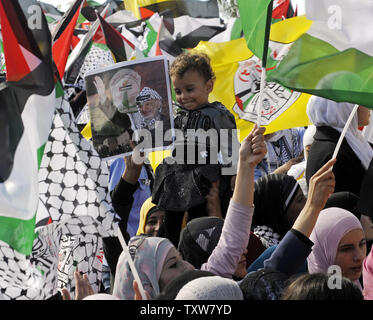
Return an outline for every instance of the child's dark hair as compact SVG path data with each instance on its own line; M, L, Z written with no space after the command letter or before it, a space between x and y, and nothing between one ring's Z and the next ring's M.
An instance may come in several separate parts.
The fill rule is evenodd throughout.
M195 53L185 52L176 57L170 68L170 77L174 76L181 77L189 70L193 70L197 71L200 75L204 77L206 81L211 80L215 81L215 75L211 67L210 63L210 59L208 55L204 53Z

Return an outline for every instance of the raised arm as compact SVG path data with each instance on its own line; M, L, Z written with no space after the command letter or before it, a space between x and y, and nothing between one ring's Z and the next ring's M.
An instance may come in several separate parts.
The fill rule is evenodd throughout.
M333 165L336 163L336 159L330 160L322 167L311 177L309 186L308 197L305 205L295 222L293 228L309 238L316 223L319 214L322 209L324 209L326 203L330 195L334 192L335 184L335 176L332 170Z
M249 239L253 211L254 187L254 170L256 166L264 157L266 153L266 146L263 135L265 128L259 128L255 125L251 133L243 140L240 148L236 182L234 192L227 211L221 236L217 245L206 263L202 265L201 269L210 271L217 275L224 277L231 278L235 271L240 258L247 247Z
M336 160L329 161L312 176L310 180L310 184L307 202L297 218L292 229L288 231L275 250L272 254L270 258L264 261L264 267L278 270L286 274L291 275L301 270L305 263L308 256L311 252L313 243L309 238L315 225L320 212L324 207L330 195L334 192L335 178L331 169Z

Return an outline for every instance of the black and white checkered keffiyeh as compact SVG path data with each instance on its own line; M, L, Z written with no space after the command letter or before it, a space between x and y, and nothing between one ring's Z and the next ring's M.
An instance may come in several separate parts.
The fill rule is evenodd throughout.
M162 97L154 90L148 87L144 87L136 98L136 102L138 105L141 104L146 101L151 100L162 100Z
M256 226L253 231L253 232L261 241L263 245L267 248L268 248L274 245L277 245L281 239L281 236L271 228L267 226L263 225L261 226Z

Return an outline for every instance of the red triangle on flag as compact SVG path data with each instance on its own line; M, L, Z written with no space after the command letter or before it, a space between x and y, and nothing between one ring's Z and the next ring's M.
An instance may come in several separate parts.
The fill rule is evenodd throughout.
M142 7L140 7L140 15L142 19L147 19L151 17L155 12L152 11L146 8Z
M53 58L57 66L61 80L63 78L68 57L72 45L73 33L75 29L82 5L81 3L77 8L71 20L55 42L53 44L52 50L53 54Z
M35 62L42 61L38 58L26 48L20 46L19 42L14 32L13 28L8 19L8 16L5 12L4 7L2 2L0 2L0 13L1 29L3 38L3 42L7 45L4 45L4 54L6 63L6 67L7 71L6 76L7 81L18 81L28 75L38 64Z
M284 16L285 20L287 17L287 13L289 8L290 2L290 0L282 0L278 6L273 10L272 14L272 18L275 19L282 19Z

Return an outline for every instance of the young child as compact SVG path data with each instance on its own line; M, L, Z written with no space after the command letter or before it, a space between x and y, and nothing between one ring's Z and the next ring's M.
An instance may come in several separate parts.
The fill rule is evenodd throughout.
M221 174L222 167L226 165L236 165L228 162L233 152L232 135L237 146L239 146L235 130L236 126L234 116L219 102L209 103L209 95L213 89L215 76L210 64L210 59L206 54L183 53L176 58L170 68L170 76L180 109L175 118L175 128L183 131L183 139L177 141L171 161L168 157L157 167L152 197L153 202L167 211L181 212L188 211L188 220L205 215L206 196L213 183L219 181L221 199L226 202L222 211L224 215L231 195L230 184L230 178ZM215 129L217 140L213 138L201 139L190 133L188 129L208 131L210 129ZM228 139L220 140L221 129L227 129ZM184 153L181 159L178 153L181 144L184 148ZM178 236L176 229L174 234ZM220 153L220 164L218 161Z

